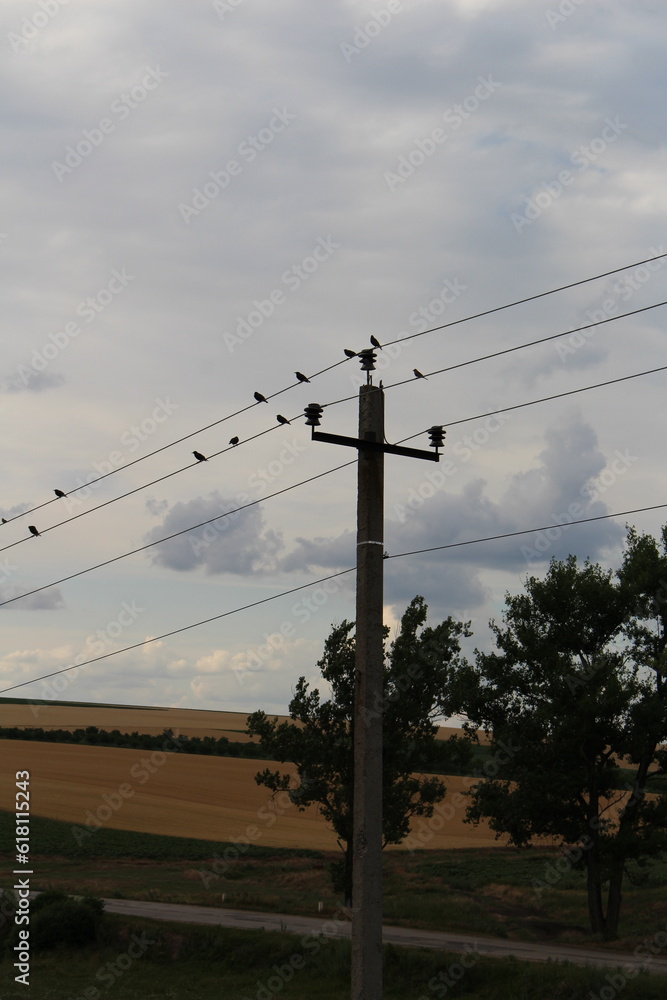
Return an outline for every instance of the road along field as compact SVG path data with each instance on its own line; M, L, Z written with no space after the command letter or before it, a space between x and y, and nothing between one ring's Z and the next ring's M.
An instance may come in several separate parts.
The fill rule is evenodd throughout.
M0 771L0 809L14 811L15 772L29 771L31 813L73 824L73 837L84 838L98 826L227 842L241 837L266 846L297 847L327 850L337 849L336 838L314 807L300 813L283 792L274 801L266 789L255 784L254 775L268 765L271 769L290 770L290 765L248 759L200 756L154 751L2 740ZM469 788L472 778L446 777L448 797L431 820L416 820L413 832L413 846L445 848L502 846L506 840L497 840L486 825L475 827L462 823L466 805L461 793Z

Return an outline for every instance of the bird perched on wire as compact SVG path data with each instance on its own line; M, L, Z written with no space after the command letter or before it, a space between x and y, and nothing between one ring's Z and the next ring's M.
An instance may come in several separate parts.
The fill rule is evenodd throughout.
M378 340L374 336L370 336L370 341L373 347L380 349L382 349L382 346Z
M254 392L254 397L257 402L268 402L267 400L262 394L258 392Z
M67 496L66 495L62 490L56 489L54 491L56 497L60 498L64 498Z
M192 453L198 462L203 462L208 460L203 454L196 450L192 452Z
M32 535L36 536L40 536L40 533L37 528L33 525L29 525L28 528Z
M235 436L230 439L229 444L235 447L239 444L239 436Z
M291 421L286 418L280 414L278 414L277 417L277 421L281 424L291 424Z
M2 519L1 519L3 524L8 523L6 518L2 517Z
M302 373L296 370L295 375L300 383L310 383L310 379Z
M344 354L349 358L355 357L357 353L349 349L344 349Z
M419 378L426 379L427 377L421 373L418 369L414 368L413 371L416 378Z

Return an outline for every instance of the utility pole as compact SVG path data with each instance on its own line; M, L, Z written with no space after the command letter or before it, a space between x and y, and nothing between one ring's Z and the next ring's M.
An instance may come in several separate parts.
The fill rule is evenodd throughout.
M353 880L351 1000L382 1000L382 832L384 652L383 637L383 560L384 452L439 462L439 448L443 446L444 428L436 425L429 430L433 452L385 444L384 431L384 393L381 386L373 386L371 374L375 367L376 353L368 349L358 353L363 369L367 374L367 383L359 389L359 435L357 439L316 431L323 408L315 403L305 408L306 423L312 427L312 439L358 448L358 462L355 692L353 724L354 778L353 816Z

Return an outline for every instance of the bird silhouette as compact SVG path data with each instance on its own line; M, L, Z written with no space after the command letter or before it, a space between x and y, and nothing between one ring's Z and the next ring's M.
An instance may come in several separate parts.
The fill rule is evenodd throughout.
M40 536L40 533L37 528L33 525L29 525L28 527L30 532L35 536Z
M202 462L208 460L203 454L195 450L192 453L198 462Z
M235 436L230 439L229 444L233 446L237 446L239 442L239 436Z
M344 354L349 358L355 357L357 353L349 349L344 349Z
M5 523L9 523L6 521L8 520L3 517L2 516L2 520L1 518L3 524Z
M260 393L258 392L254 392L254 397L257 402L268 402L266 398Z
M56 497L60 498L64 498L67 496L66 495L62 490L56 489L54 491Z
M277 414L277 419L280 424L291 424L291 421L286 418L280 414Z
M299 382L304 383L309 383L310 379L302 373L296 370L295 374Z
M382 349L382 346L378 340L374 336L370 336L370 342L374 348Z
M426 379L427 377L421 373L418 369L414 368L413 371L416 378L419 378Z

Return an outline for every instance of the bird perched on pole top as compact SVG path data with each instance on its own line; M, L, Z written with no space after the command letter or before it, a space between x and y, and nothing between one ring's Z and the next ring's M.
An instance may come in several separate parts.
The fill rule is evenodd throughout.
M37 528L33 525L29 525L28 528L32 535L36 536L40 536L40 533Z
M66 495L62 490L56 489L54 491L56 497L60 498L64 498L67 496Z
M203 462L208 460L203 454L196 450L192 452L192 453L198 462Z
M304 383L309 383L310 379L302 373L296 370L295 375L299 382Z
M382 346L378 340L374 336L370 336L370 342L374 348L382 349Z
M286 418L280 414L278 414L277 417L277 421L281 424L291 424L291 421Z
M414 368L413 371L416 378L426 379L427 377L421 373L418 369Z
M229 444L235 447L239 444L239 436L235 436L230 439Z
M254 397L257 402L263 402L267 403L268 402L266 398L260 393L258 392L254 392Z

